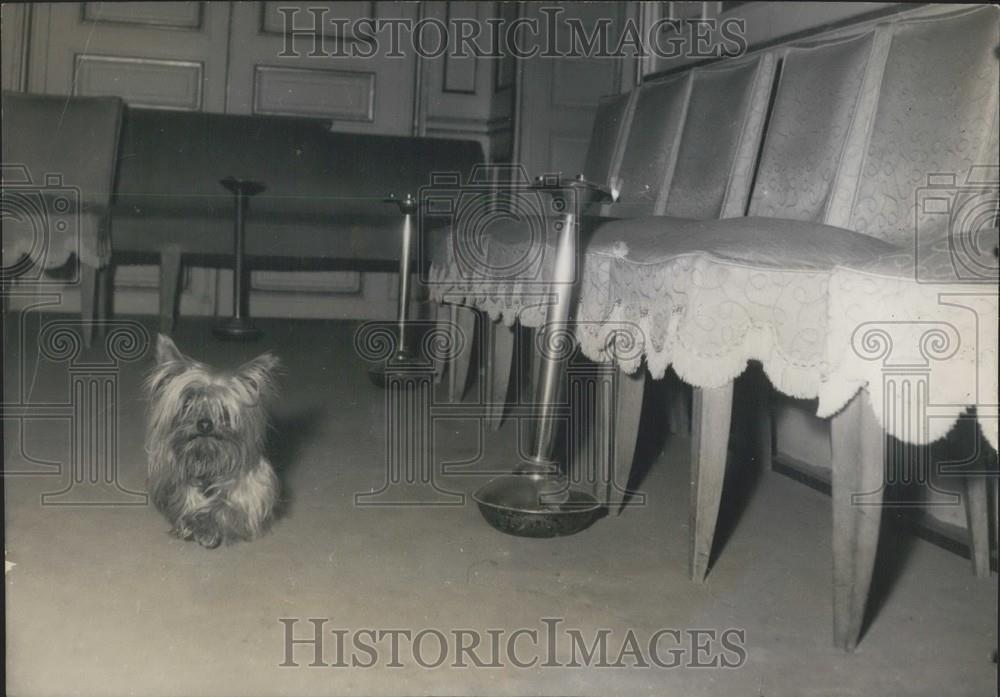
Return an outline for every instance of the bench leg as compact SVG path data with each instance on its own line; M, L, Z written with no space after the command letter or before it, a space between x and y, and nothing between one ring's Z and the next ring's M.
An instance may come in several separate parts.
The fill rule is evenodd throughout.
M97 283L96 313L99 323L109 319L113 316L114 273L115 269L113 265L109 265L98 272Z
M160 274L160 332L167 335L172 333L175 321L176 312L179 302L179 291L181 272L181 252L179 248L171 246L163 249L161 253Z
M80 269L81 327L84 345L89 348L92 343L97 317L96 313L98 278L100 270L93 266L81 262Z
M965 503L970 553L974 573L977 577L988 578L990 574L990 520L987 482L986 477L979 475L967 475L964 480L966 487Z
M674 434L687 434L691 432L692 424L689 416L688 405L686 390L683 386L678 386L678 389L674 389L670 390L667 396L668 402L668 425L669 433Z
M752 426L754 436L755 456L757 461L758 471L767 472L771 470L773 462L773 420L771 406L771 394L772 388L768 379L761 371L754 385L754 408L751 417L753 419Z
M533 402L538 391L541 372L539 368L540 366L540 358L536 348L536 342L538 335L539 328L525 328L527 339L528 350L527 361L527 367L525 379L525 387L527 394L522 398L522 402Z
M486 378L489 382L490 395L487 401L488 421L491 430L498 430L501 426L506 405L514 355L515 341L514 327L508 327L501 321L489 323L489 335L488 339L491 343L487 354L489 358Z
M453 304L449 306L451 317L451 331L460 333L459 340L451 345L461 345L461 350L455 352L449 364L449 374L448 391L449 401L453 403L460 402L464 396L474 343L476 316L476 311L470 308Z
M639 429L646 378L646 371L644 366L632 374L626 374L620 367L616 370L614 414L614 428L610 461L612 469L609 478L608 506L610 512L620 513L626 492L633 464Z
M884 486L884 434L868 404L867 393L863 391L858 393L842 411L833 417L831 427L832 451L833 547L833 577L834 643L838 647L851 652L859 640L876 557L881 518Z
M434 324L434 331L440 331L444 330L443 326L445 314L444 308L440 303L431 302L429 305L430 318ZM432 361L434 368L434 381L436 384L442 381L446 363L445 356L436 355L432 357Z
M689 570L691 579L698 583L703 582L707 574L724 482L731 420L733 395L733 382L719 388L694 388L693 395L692 455L691 459L689 547Z

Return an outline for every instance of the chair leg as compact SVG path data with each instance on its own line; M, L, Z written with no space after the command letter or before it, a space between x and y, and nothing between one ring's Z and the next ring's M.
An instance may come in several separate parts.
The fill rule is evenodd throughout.
M528 390L527 401L533 402L538 392L540 378L541 374L540 365L540 357L537 351L535 343L537 339L539 330L538 328L527 328L529 350L527 362L526 389Z
M881 519L884 484L884 434L869 405L866 392L859 392L843 410L833 417L831 426L833 523L833 577L834 643L838 647L851 652L859 640L876 557Z
M608 507L611 512L620 513L626 492L632 468L637 441L646 379L646 367L642 367L630 376L618 367L615 382L616 391L614 409L614 428L610 458L611 470L609 478Z
M487 401L488 421L491 430L498 430L502 424L503 417L506 406L514 356L515 342L515 333L513 327L508 327L501 321L490 323L489 339L492 345L488 353L489 359L489 367L487 375L490 386L490 395Z
M176 316L176 312L179 302L179 292L181 272L181 249L174 246L168 246L161 251L160 276L160 332L168 335L172 333Z
M99 271L96 267L80 263L80 289L82 330L84 345L89 348L92 343L97 318L96 309L98 279Z
M754 386L754 409L752 414L755 452L755 457L757 461L758 471L768 472L772 469L773 459L773 422L770 397L772 388L766 377L762 373Z
M113 314L114 273L115 269L113 265L109 265L98 272L97 283L97 292L96 309L97 319L100 321L108 320Z
M689 570L691 579L699 583L704 581L708 570L723 487L728 449L732 410L733 382L719 388L694 388L693 398L692 453L691 461L689 547Z
M456 305L449 305L451 314L452 330L460 333L461 350L456 352L449 364L449 378L448 393L450 402L457 403L463 398L467 382L474 342L476 311L467 307Z
M445 328L442 327L444 314L444 308L440 303L430 302L429 307L430 318L434 325L434 332L441 331ZM446 363L445 356L436 355L432 357L432 361L434 368L434 381L436 384L442 381Z
M987 482L986 477L979 475L969 475L965 477L966 495L965 503L970 552L974 574L978 577L988 578L990 574L990 521Z
M452 352L449 357L447 365L448 387L448 399L451 403L456 401L454 396L456 392L457 372L458 367L457 362L461 351L465 349L464 342L461 342L460 332L457 324L459 307L457 305L447 304L448 326L448 332L451 337L450 344L452 348Z
M677 389L671 389L667 396L668 402L668 429L671 434L686 434L691 432L692 425L689 416L686 389L679 385Z

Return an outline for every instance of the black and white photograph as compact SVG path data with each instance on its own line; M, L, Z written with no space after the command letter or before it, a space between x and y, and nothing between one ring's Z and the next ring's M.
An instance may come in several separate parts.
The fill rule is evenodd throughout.
M996 3L523 1L210 1L198 2L0 2L3 496L5 694L20 697L419 697L985 697L998 694L998 319L1000 307L1000 7Z

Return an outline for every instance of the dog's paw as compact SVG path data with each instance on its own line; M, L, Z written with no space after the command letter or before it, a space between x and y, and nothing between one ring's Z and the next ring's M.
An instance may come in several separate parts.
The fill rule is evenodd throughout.
M204 533L196 533L194 537L198 544L207 549L215 549L222 543L222 536L217 532L206 532Z
M198 544L207 549L213 549L219 546L222 541L222 534L215 522L209 515L200 515L193 520L192 537Z
M193 530L187 525L183 523L177 523L174 527L169 530L169 535L178 539L186 541L192 539L193 535Z

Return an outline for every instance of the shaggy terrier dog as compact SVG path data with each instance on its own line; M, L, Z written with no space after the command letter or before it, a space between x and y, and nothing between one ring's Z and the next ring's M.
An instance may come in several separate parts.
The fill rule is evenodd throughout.
M182 354L170 338L159 334L156 352L156 364L145 381L151 404L145 451L149 454L148 483L155 507L172 523L171 534L183 540L194 540L210 550L224 543L252 540L263 534L272 518L280 489L274 471L263 452L267 427L266 403L273 394L279 361L272 353L265 353L232 372L217 371Z

